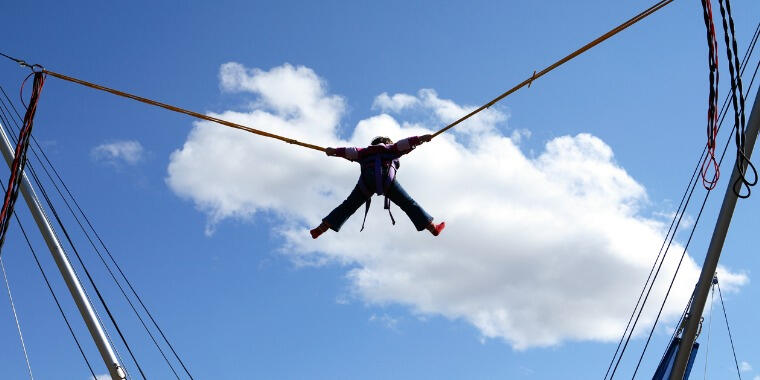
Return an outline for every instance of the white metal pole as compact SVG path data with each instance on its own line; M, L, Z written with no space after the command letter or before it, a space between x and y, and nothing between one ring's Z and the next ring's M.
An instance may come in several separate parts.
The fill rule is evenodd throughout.
M31 185L26 174L23 174L20 186L20 190L49 249L76 304L108 369L110 375L113 380L121 380L126 379L126 375L117 358L94 311L76 274L52 228ZM2 143L0 143L0 149L10 168L14 156L14 152L4 128L0 124L0 133L2 137Z
M683 380L686 368L693 344L695 340L700 318L703 312L704 308L721 253L725 239L738 198L733 189L733 184L739 177L739 172L735 163L726 191L722 205L709 246L695 292L694 299L688 312L687 324L684 330L670 379L675 380ZM747 158L751 157L760 126L760 87L758 89L748 123L746 133L745 146Z

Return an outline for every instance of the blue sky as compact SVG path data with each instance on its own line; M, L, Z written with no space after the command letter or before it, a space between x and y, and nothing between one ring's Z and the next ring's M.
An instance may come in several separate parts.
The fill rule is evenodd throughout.
M356 168L318 153L197 123L183 116L49 78L42 95L34 132L163 327L196 378L371 379L465 378L574 379L602 378L615 347L615 335L604 323L623 323L644 280L653 251L643 251L677 203L705 140L707 73L704 27L698 2L679 1L504 100L484 118L415 151L403 160L402 183L435 217L451 222L439 240L415 233L398 208L393 229L376 201L363 234L356 215L341 232L310 242L305 231L352 189ZM652 4L645 2L551 1L442 4L435 2L338 3L256 2L89 4L70 6L54 2L8 4L2 13L3 51L60 72L203 112L209 112L326 145L359 143L379 131L398 138L440 127L456 112L482 103ZM88 373L14 224L3 252L35 376L87 379ZM721 262L735 278L734 291L724 292L739 360L747 362L746 379L760 374L759 352L751 330L757 317L754 252L757 199L739 202ZM143 367L150 378L173 377L91 251L81 250L112 304ZM0 366L4 378L24 378L26 371L8 302L0 300ZM708 373L712 378L732 378L734 368L722 319L712 324ZM709 202L688 255L701 264L725 186L722 180ZM738 0L732 3L742 53L760 15L760 3ZM651 376L673 325L672 314L656 331L639 377ZM76 311L39 237L33 234L35 245L72 320ZM26 73L9 62L0 66L0 83L13 96ZM81 322L74 324L98 375L105 372ZM640 335L627 352L620 375L628 377L644 342ZM404 93L411 106L378 100ZM573 205L601 204L583 217ZM722 49L722 101L728 76ZM703 375L704 355L700 355L693 378ZM498 318L500 311L514 317L515 324ZM21 217L30 230L31 218L23 210ZM566 196L579 180L579 193Z

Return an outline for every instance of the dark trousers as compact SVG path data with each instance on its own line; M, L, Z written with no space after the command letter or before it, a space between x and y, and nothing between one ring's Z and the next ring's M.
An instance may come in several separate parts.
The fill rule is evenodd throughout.
M417 202L412 199L396 180L393 180L386 191L386 194L390 200L401 208L411 220L418 231L425 229L433 219ZM323 221L327 222L333 230L337 232L348 218L361 206L366 202L367 197L358 183L345 201L344 201L324 218ZM369 187L371 190L375 187Z

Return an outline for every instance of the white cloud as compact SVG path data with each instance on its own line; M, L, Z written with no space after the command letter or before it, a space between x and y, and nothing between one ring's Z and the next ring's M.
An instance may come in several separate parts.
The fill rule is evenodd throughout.
M141 144L137 141L131 140L125 141L118 141L111 143L105 143L94 147L91 151L91 156L97 161L105 162L110 164L125 163L130 165L134 165L141 161L144 154L144 150Z
M744 361L741 361L740 364L740 371L743 372L747 372L752 371L752 367L751 366L748 362Z
M420 317L437 316L465 320L477 328L484 338L502 338L518 349L558 344L570 340L614 341L618 339L663 238L664 224L639 212L648 199L644 188L615 162L612 148L590 134L552 138L535 158L527 158L512 139L498 131L509 117L492 108L404 157L398 180L438 220L447 220L447 229L438 238L417 231L395 205L397 225L392 227L378 200L370 213L365 231L360 234L361 210L345 224L339 234L329 232L314 242L307 231L348 195L358 176L357 164L291 145L198 121L183 146L171 155L166 182L176 194L191 201L208 216L210 229L224 218L250 219L262 211L276 215L274 229L282 238L282 252L300 264L338 263L345 265L353 296L375 305L402 304ZM223 90L252 92L259 100L243 111L224 111L214 116L325 146L364 146L375 135L387 135L394 139L427 133L475 108L440 98L432 89L418 91L413 110L429 114L430 124L401 122L386 113L359 121L347 142L338 138L337 127L346 107L342 98L328 93L324 82L309 68L285 65L265 71L230 63L223 65L220 76ZM665 312L666 319L679 316L698 274L698 267L688 255ZM640 322L651 324L683 247L675 243ZM747 282L746 275L724 272L720 283L728 288Z
M721 289L723 291L727 293L736 292L738 291L740 287L745 285L749 283L749 279L747 275L743 272L739 273L735 273L731 272L724 267L719 265L716 271L716 276L718 277Z
M390 96L384 92L376 97L372 106L373 109L378 109L385 112L390 111L397 113L407 108L409 108L419 104L419 100L414 96L401 93Z
M397 113L411 108L415 108L432 113L437 122L447 124L455 121L478 107L472 106L461 106L448 99L441 99L434 89L421 89L416 96L401 93L390 96L385 92L376 97L373 103L373 109L379 109L383 111L392 111ZM456 126L456 131L461 136L473 134L480 134L491 132L498 123L506 121L509 116L501 111L493 109L487 109L482 111L475 117L469 119ZM514 135L519 139L521 131Z
M688 232L694 225L696 221L694 217L687 213L682 216L678 215L675 211L656 211L651 214L656 217L661 219L661 221L666 222L670 225L674 218L679 217L681 218L678 228L679 228L679 232L684 231ZM678 221L678 219L675 220Z
M510 137L514 144L519 144L521 143L523 139L527 139L531 137L532 134L530 130L524 129L514 129Z
M98 374L94 380L111 380L111 376L108 374ZM91 375L88 379L93 380L93 378Z
M381 315L372 314L369 319L369 321L374 323L378 323L387 328L391 330L398 331L397 327L399 322L398 318L391 317L391 316L385 313Z
M756 375L753 379L754 380L760 380L760 375Z

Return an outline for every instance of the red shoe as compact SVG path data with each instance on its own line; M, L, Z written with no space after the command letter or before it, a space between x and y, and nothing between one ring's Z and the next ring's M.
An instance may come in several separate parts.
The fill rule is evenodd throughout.
M320 235L327 231L329 227L323 224L321 224L321 225L309 231L313 239L317 239Z
M441 222L441 223L437 225L433 224L433 230L429 231L435 236L438 236L445 227L446 226L445 222Z

